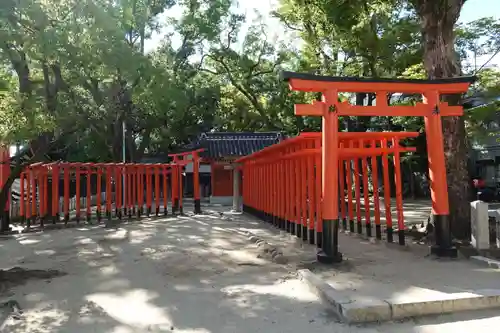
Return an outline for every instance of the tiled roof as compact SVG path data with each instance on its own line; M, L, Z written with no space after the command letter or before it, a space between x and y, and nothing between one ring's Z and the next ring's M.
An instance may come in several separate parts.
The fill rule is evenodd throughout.
M271 145L279 142L284 139L282 133L278 132L207 132L200 135L197 140L189 145L190 150L191 149L205 148L204 152L200 154L202 157L211 158L236 157L245 156Z

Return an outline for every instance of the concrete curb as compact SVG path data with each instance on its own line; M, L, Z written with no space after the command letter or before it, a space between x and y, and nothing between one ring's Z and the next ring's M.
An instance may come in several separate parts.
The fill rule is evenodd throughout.
M420 301L382 300L371 297L367 297L337 290L322 280L308 269L303 269L298 271L299 278L305 282L314 293L319 296L325 305L331 307L341 321L351 324L355 323L374 322L397 320L406 318L463 311L478 310L496 308L500 308L500 290L478 290L466 293L452 294L448 294L438 299L435 297L425 301Z
M299 278L309 286L310 290L320 298L324 304L332 308L334 312L341 321L351 324L355 323L385 321L391 320L392 312L389 303L372 298L360 297L352 299L344 292L338 291L322 280L308 269L303 269L298 271Z
M493 259L488 258L483 256L472 256L468 258L472 261L472 262L480 265L484 267L487 267L495 269L500 269L500 261Z

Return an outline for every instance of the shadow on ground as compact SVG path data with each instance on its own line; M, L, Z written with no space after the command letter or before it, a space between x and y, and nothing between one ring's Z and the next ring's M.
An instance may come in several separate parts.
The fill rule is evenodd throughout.
M24 269L60 271L62 276L28 280L25 284L2 290L2 300L17 300L24 312L20 319L7 318L0 331L12 333L29 332L197 332L305 332L324 332L334 320L323 309L316 298L286 267L274 264L258 257L257 247L246 238L232 230L232 220L203 217L178 217L173 218L146 219L136 223L123 224L116 228L86 227L20 235L0 241L2 252L0 268L20 267Z
M492 290L500 291L499 270L481 268L462 258L457 260L436 259L428 256L428 250L423 252L424 246L419 246L416 250L412 247L387 246L383 242L375 243L357 236L340 233L339 238L339 247L344 256L344 262L334 266L326 266L315 263L315 247L304 243L295 237L281 231L264 222L259 222L247 215L242 215L238 224L239 230L248 231L259 236L272 244L280 247L287 258L290 269L308 268L336 289L361 298L374 298L402 302L446 298L452 294L465 296L480 295L488 295ZM465 332L480 330L487 332L494 332L492 324L500 324L499 310L493 310L434 316L407 320L397 324L389 323L377 326L371 325L358 326L356 332L362 332L372 329L382 332Z
M0 332L17 333L25 332L78 333L194 332L198 333L309 332L363 333L386 332L424 333L433 332L448 332L476 331L478 325L500 324L494 314L486 312L445 316L379 325L348 326L338 323L332 315L296 276L295 270L309 264L314 257L314 247L303 246L295 239L286 236L246 215L231 215L220 207L208 211L205 215L144 219L139 222L124 223L108 229L98 226L83 226L69 229L19 235L0 239L0 270L15 267L36 270L58 270L60 276L26 280L24 284L0 290L0 303L7 300L16 300L25 313L17 319L10 317L1 323ZM260 257L258 247L244 235L248 231L264 237L282 248L290 260L288 265L274 264ZM374 274L385 271L388 280L391 271L382 267L389 263L368 255L357 260L350 254L353 264L365 260L363 267L380 267ZM323 274L343 276L356 273L361 277L368 270L356 271L356 267L345 270L317 270ZM444 278L432 271L424 283ZM394 282L393 292L402 291L403 285ZM388 259L398 257L398 251L392 251ZM366 249L358 245L360 258ZM411 265L406 274L411 276ZM372 292L366 283L367 292Z

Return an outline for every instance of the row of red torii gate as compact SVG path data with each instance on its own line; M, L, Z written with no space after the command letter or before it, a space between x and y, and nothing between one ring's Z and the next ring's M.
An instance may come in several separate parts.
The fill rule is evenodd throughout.
M233 209L252 214L317 246L317 260L324 263L340 262L342 258L338 242L338 232L342 229L393 242L395 232L399 244L405 245L405 226L401 188L401 154L414 150L403 145L403 140L420 135L413 132L339 132L339 117L352 116L424 116L431 187L432 211L435 228L435 243L431 247L431 253L438 256L456 256L457 252L451 241L448 198L441 116L462 116L462 106L452 106L440 100L443 95L465 93L474 77L464 77L436 80L403 80L332 77L286 72L281 75L293 91L321 92L323 100L295 107L296 116L322 116L322 132L306 133L282 141L234 161ZM39 163L28 166L20 175L21 221L27 227L74 220L78 223L83 215L88 222L155 215L180 214L184 213L182 171L188 163L193 163L194 213L201 214L199 175L200 154L199 150L170 155L173 162L161 164L95 163ZM375 94L376 105L360 106L338 101L341 92ZM389 106L388 95L395 93L411 94L423 96L423 102L408 106ZM77 199L73 208L70 204L69 179L76 177L76 193L80 193L82 175L86 176L87 195ZM391 196L395 196L397 220L393 224L391 206ZM2 217L2 231L9 230L9 219L7 211ZM96 195L92 196L90 183L93 176L97 179ZM9 172L8 164L4 163L1 174L3 183ZM61 178L63 182L62 204L59 199L59 182ZM390 177L394 177L395 193L390 193ZM241 198L239 193L241 172L243 180ZM394 175L389 172L389 162L393 163Z

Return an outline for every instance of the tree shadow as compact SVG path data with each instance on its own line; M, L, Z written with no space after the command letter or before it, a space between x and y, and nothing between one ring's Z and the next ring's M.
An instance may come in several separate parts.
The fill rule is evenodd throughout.
M283 266L277 265L257 257L256 247L238 233L228 232L234 221L221 219L209 219L181 216L175 218L159 219L126 224L116 228L79 228L16 236L2 243L9 253L0 258L1 268L17 266L33 269L56 269L66 272L65 276L39 281L32 281L12 289L14 297L21 305L25 313L20 320L8 319L0 331L12 333L25 332L172 332L255 332L259 331L292 332L324 332L332 324L332 320L312 293Z
M423 301L433 299L444 299L451 296L470 297L477 295L491 295L491 292L500 292L500 282L497 271L490 269L483 269L463 259L453 260L433 259L419 251L408 250L398 251L381 243L373 242L353 235L339 234L339 248L345 257L343 263L332 266L322 265L314 262L316 250L315 246L306 243L295 237L281 231L264 222L259 222L244 214L238 224L242 230L248 230L285 249L290 263L297 268L308 268L336 289L354 297L396 301ZM374 325L362 325L358 327L380 330L384 332L435 332L423 328L432 326L436 330L442 325L452 328L460 322L468 322L472 325L487 320L500 322L500 317L492 318L498 315L498 309L473 312L466 312L436 316L427 316L419 319L411 318L397 325L392 324Z

